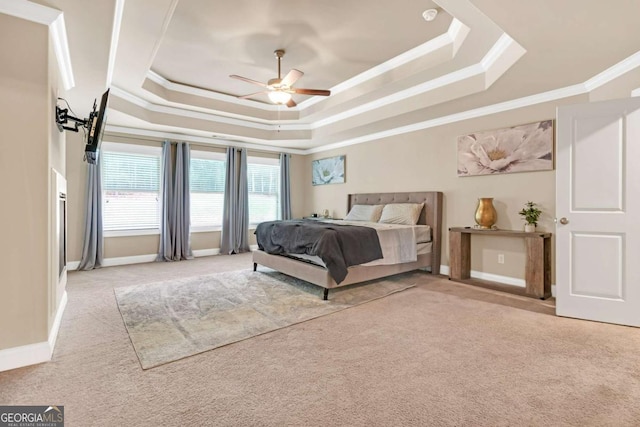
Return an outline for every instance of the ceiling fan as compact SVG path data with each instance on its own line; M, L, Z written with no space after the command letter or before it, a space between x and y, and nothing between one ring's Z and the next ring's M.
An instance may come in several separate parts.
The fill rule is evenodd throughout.
M276 104L292 107L297 106L296 102L291 98L292 94L297 94L323 96L330 96L330 90L295 88L291 87L304 73L296 69L292 69L281 79L281 60L285 53L284 49L279 49L274 51L278 64L278 77L269 80L266 84L255 80L236 75L230 75L230 77L250 83L261 86L267 90L237 97L244 99L257 95L266 93L271 101Z

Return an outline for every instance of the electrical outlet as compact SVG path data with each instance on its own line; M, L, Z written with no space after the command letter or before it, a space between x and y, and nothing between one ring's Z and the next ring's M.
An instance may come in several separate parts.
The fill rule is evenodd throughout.
M500 264L504 264L504 254L498 254L498 263Z

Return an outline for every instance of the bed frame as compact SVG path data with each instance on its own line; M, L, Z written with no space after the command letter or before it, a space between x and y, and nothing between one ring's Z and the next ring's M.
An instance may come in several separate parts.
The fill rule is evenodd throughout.
M398 203L425 203L417 224L430 225L432 233L432 249L430 254L418 255L417 261L413 262L389 265L361 266L353 266L348 268L348 273L344 281L338 285L333 279L325 268L312 263L298 260L280 255L272 255L260 250L253 252L254 272L259 264L306 281L324 288L324 300L328 298L329 289L353 284L427 267L430 267L432 274L439 274L440 267L442 232L442 214L443 192L404 192L402 193L381 193L349 194L348 199L347 213L355 204L368 205Z

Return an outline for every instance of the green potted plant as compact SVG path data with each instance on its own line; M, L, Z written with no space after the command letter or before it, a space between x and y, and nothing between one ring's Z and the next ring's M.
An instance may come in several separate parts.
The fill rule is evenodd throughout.
M518 213L523 217L526 222L525 227L525 232L534 232L537 225L538 220L542 212L536 205L534 202L528 201L525 205L525 207Z

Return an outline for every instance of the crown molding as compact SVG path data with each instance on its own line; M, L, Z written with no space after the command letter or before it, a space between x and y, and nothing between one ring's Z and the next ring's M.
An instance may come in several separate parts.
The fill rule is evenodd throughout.
M353 145L439 126L456 122L480 117L561 99L585 94L640 66L640 51L639 51L584 82L562 88L490 105L433 119L374 133L319 147L300 150L287 149L292 153L303 155L317 153ZM502 46L503 50L513 45L508 39L501 37L495 46ZM257 145L252 148L268 151L286 151L280 148ZM485 55L485 64L495 64L494 53ZM640 96L640 87L631 92L631 96ZM314 129L323 124L319 122L310 124L310 129ZM466 72L473 73L483 68L481 62L475 69ZM253 139L253 141L264 143L274 142L277 140L261 140ZM203 142L210 142L208 138L203 138ZM293 141L276 141L278 142L293 142Z
M165 15L162 26L161 35L157 39L147 63L146 69L150 70L153 62L156 56L167 30L179 1L180 0L171 0L169 7Z
M469 32L469 28L454 18L451 23L447 32L374 67L355 76L331 88L332 95L335 95L357 86L419 58L423 57L448 46L452 46L452 53L451 58L455 57L456 50L454 51L453 46L457 45L461 45ZM323 101L321 98L311 98L298 104L301 110Z
M308 154L306 150L296 149L258 144L253 144L249 141L263 141L251 138L243 138L247 141L239 140L235 136L205 137L179 133L173 132L159 131L121 126L107 125L105 131L108 134L120 134L138 136L143 136L156 139L166 139L199 143L206 145L225 147L230 146L265 152L282 152L299 155L303 155ZM301 142L294 140L286 140L280 142L292 143Z
M212 99L217 101L233 103L243 106L261 109L264 110L277 112L280 107L276 105L263 103L237 98L237 97L201 88L173 82L168 80L151 70L147 72L146 78L167 90ZM294 111L299 107L293 107Z
M120 32L125 0L116 0L114 11L114 17L112 29L111 43L110 46L106 82L106 86L107 88L111 86L115 64L116 55Z
M525 50L504 32L485 55L479 64L475 64L380 98L309 124L292 124L288 122L260 119L215 110L211 110L206 113L180 107L171 107L152 104L133 95L125 96L125 90L119 89L123 99L132 100L136 98L135 104L143 108L153 107L153 111L161 111L170 114L178 113L179 116L198 118L217 122L266 130L273 130L267 126L277 126L281 130L312 130L356 116L449 85L473 78L492 70L492 79L485 78L484 86L477 86L478 91L485 89L511 66L518 59L524 54ZM331 88L334 95L349 89L419 58L450 45L452 46L452 56L470 32L470 28L454 17L447 32ZM272 110L278 106L258 103L215 92L171 82L149 69L146 78L167 90L200 96L224 102L229 102L253 108ZM294 108L302 110L322 100L317 97L302 102ZM501 67L494 66L499 60Z
M503 33L479 63L474 64L395 93L378 99L319 121L312 123L313 128L317 128L377 109L391 104L447 86L485 74L492 70L494 74L501 75L524 54L525 50L508 35ZM498 60L504 60L506 65L499 71L493 69ZM486 84L478 88L478 91L488 88Z
M626 73L640 66L640 51L639 51L617 63L588 80L584 84L587 91L591 91L604 85Z
M115 96L149 111L154 112L192 118L231 125L239 126L268 131L288 130L295 131L299 130L306 131L310 131L312 127L308 124L282 124L271 121L266 123L262 123L229 117L219 116L215 114L196 111L156 104L150 102L136 96L114 85L111 89L111 95Z
M381 108L388 105L447 86L487 73L491 71L495 78L502 74L525 53L524 49L509 36L503 33L485 55L479 63L464 68L394 93L323 119L307 124L276 123L272 121L239 118L208 113L199 112L180 108L153 104L119 88L114 88L112 94L151 111L160 112L228 124L264 130L312 130ZM181 85L167 81L156 73L150 72L147 77L164 87L171 90L180 90ZM195 88L189 88L193 93L206 91ZM457 26L457 33L464 32L462 26ZM478 91L486 89L486 84L477 88ZM495 65L500 61L501 66L498 71Z
M307 154L316 153L363 143L375 140L408 133L480 117L516 109L547 102L578 95L585 94L586 90L583 84L579 84L538 94L465 111L436 118L374 133L327 145L306 150Z
M75 86L75 84L69 50L66 29L63 12L59 10L38 4L25 0L0 0L0 12L5 14L48 26L54 49L59 69L61 79L65 90L69 90Z
M469 28L454 18L447 32L391 59L359 74L335 86L330 89L333 95L337 94L361 84L369 80L431 53L451 45L453 58L457 50L452 46L460 46L469 32ZM150 69L145 77L168 90L209 98L224 102L229 102L244 106L271 111L278 111L278 106L272 104L260 103L217 92L173 82L166 79ZM301 111L324 100L316 97L302 102L292 109Z

